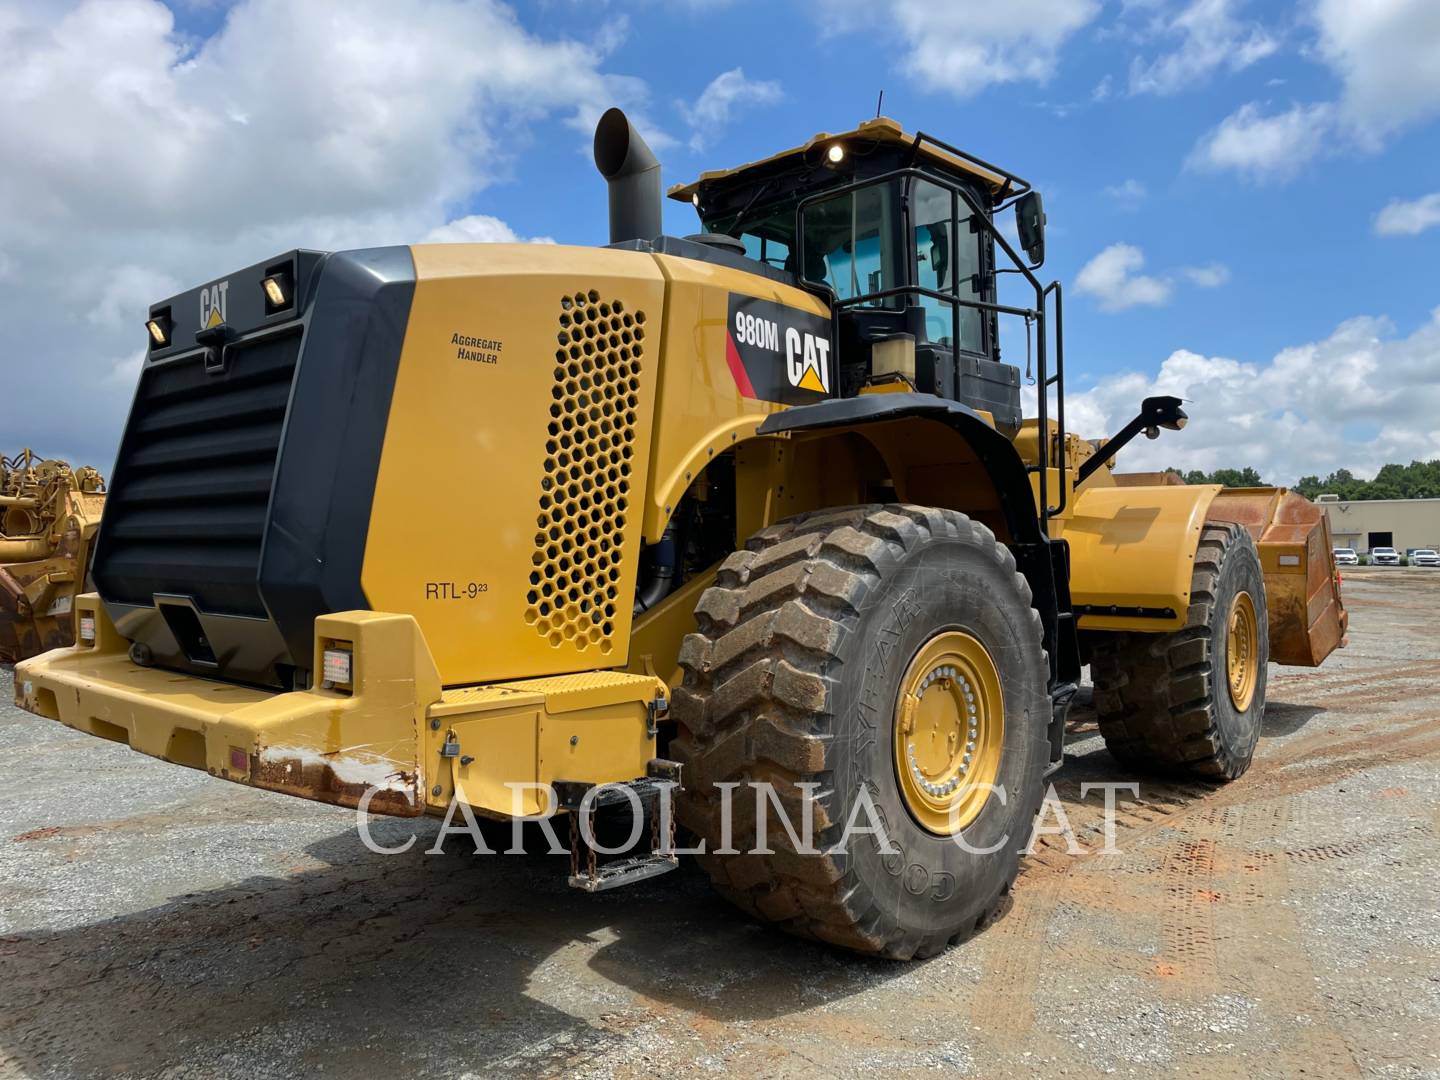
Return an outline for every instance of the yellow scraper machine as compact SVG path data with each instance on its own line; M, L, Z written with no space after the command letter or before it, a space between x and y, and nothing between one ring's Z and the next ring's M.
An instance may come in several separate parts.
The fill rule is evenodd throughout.
M0 662L10 663L74 642L73 600L83 590L91 550L105 499L105 483L97 470L86 465L74 470L66 461L42 458L27 447L9 458L0 453Z
M799 934L890 957L927 956L985 923L1012 881L1049 773L1061 760L1065 713L1088 662L1104 739L1123 767L1229 781L1247 770L1260 732L1268 662L1316 666L1343 640L1346 624L1324 515L1290 491L1178 485L1114 473L1114 456L1130 438L1184 426L1178 399L1150 397L1110 440L1085 441L1066 429L1060 283L1041 283L1045 219L1039 193L1014 174L883 118L669 191L696 209L702 231L682 239L662 234L659 165L624 115L611 109L595 131L595 161L609 185L609 246L439 245L285 254L160 302L148 312L149 351L121 444L94 558L94 591L75 601L80 640L17 667L17 698L26 709L144 752L243 784L386 814L565 815L586 825L672 790L677 818L719 890L747 912ZM620 859L597 858L593 829L572 829L571 884L605 889L673 867L667 822ZM1019 370L999 358L999 319L1034 325L1038 416L1022 417ZM1020 252L996 224L1014 211ZM1000 303L1002 274L1026 300Z

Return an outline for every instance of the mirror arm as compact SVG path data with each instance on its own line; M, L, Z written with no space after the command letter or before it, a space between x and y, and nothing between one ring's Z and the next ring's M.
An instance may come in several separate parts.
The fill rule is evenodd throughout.
M1159 429L1181 430L1189 418L1181 407L1181 399L1169 396L1158 396L1144 399L1139 413L1114 436L1106 442L1089 458L1081 464L1077 472L1076 485L1080 484L1114 456L1137 435L1143 432L1151 439L1158 437Z

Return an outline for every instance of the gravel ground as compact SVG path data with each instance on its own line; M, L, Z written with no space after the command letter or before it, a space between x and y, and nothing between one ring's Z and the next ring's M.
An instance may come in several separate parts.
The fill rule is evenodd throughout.
M1252 771L1227 788L1142 781L1139 802L1122 801L1114 855L1098 854L1099 798L1080 799L1081 782L1130 779L1106 755L1084 710L1077 711L1056 793L1085 850L1074 856L1053 836L1027 862L1005 917L967 943L923 964L882 963L795 941L748 921L718 900L693 868L611 894L587 896L564 887L564 861L540 856L478 858L453 841L442 856L426 855L436 823L382 822L376 838L396 842L418 829L422 839L408 854L381 858L364 850L351 813L239 787L132 753L13 709L8 669L0 676L0 913L0 1076L269 1077L726 1074L777 1076L862 1075L926 1069L976 1076L1440 1077L1440 691L1436 684L1440 571L1375 569L1346 574L1352 644L1317 672L1272 668L1265 733Z

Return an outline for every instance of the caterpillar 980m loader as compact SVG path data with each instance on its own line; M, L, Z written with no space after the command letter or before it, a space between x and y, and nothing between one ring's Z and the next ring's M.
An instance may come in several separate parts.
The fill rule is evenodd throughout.
M1088 661L1106 742L1121 765L1231 779L1243 773L1257 744L1269 662L1316 666L1343 640L1345 624L1324 516L1288 491L1135 483L1113 471L1114 454L1133 436L1184 425L1176 398L1147 398L1121 433L1094 445L1065 428L1060 286L1035 278L1045 248L1040 197L1018 176L884 118L670 191L696 208L704 231L684 239L661 235L659 165L622 113L611 109L595 132L596 164L609 183L609 246L442 245L283 254L161 302L149 311L150 348L120 449L94 563L95 592L77 602L78 644L19 665L16 696L27 710L237 783L395 815L443 814L454 800L491 816L593 810L608 783L646 792L679 776L678 819L708 847L701 859L720 890L746 910L797 933L896 958L929 954L981 924L1011 883L1049 771L1061 761L1064 714ZM997 354L1000 317L1036 325L1037 416L1022 418L1019 372ZM664 851L607 865L574 859L571 883L596 890L671 866ZM780 829L778 808L813 822L813 846ZM999 304L995 282L1008 272L1033 300ZM768 836L728 847L765 810ZM995 225L1013 207L1024 255ZM763 800L725 796L771 784Z

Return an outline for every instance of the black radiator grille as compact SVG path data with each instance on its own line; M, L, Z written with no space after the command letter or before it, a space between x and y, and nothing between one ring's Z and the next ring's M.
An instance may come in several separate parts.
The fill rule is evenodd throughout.
M107 501L93 573L106 601L149 606L155 593L189 596L203 612L265 617L257 581L270 490L301 340L298 327L291 333L228 346L224 374L207 374L200 354L144 370Z

